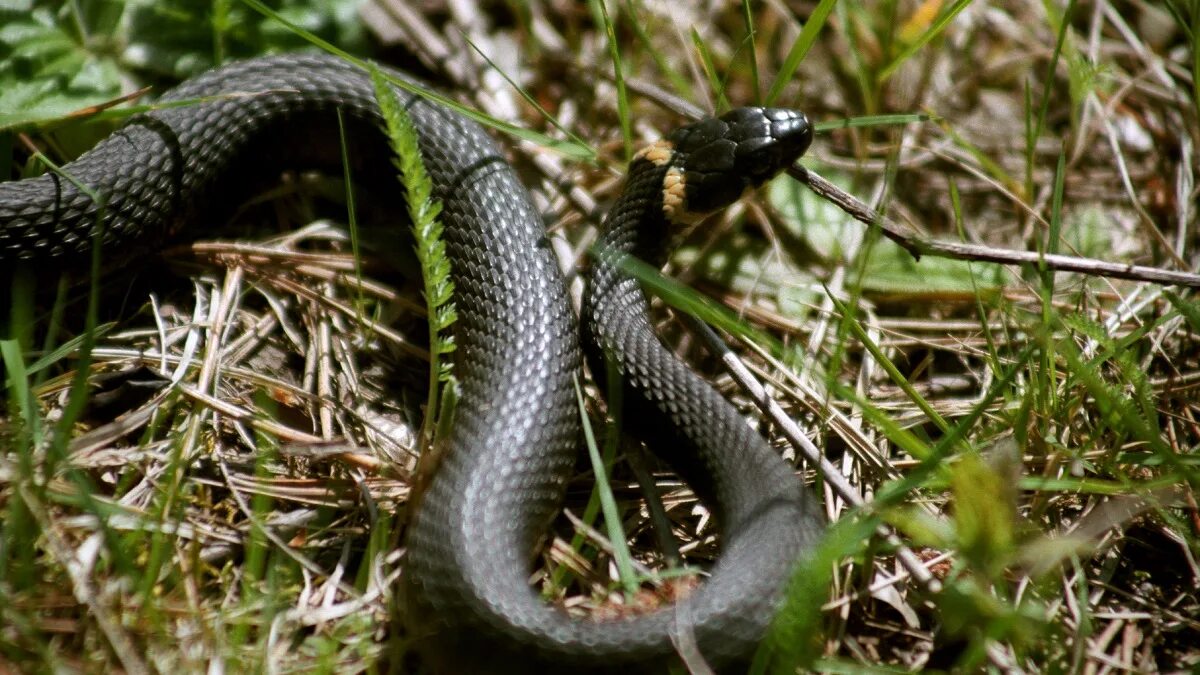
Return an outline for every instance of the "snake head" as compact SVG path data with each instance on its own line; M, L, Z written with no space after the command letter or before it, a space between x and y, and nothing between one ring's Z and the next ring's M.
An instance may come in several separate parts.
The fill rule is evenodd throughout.
M711 117L678 129L669 138L675 153L672 164L680 170L684 190L683 201L690 216L701 215L729 205L749 189L757 188L797 160L811 144L813 133L809 119L799 111L778 108L744 107L734 109L718 117Z

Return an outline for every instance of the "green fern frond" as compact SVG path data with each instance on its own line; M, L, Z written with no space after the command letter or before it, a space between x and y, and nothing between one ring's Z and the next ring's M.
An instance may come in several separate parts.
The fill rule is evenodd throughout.
M451 363L442 357L454 351L455 344L449 329L458 317L453 301L454 285L450 277L451 269L442 235L443 229L438 217L443 209L441 203L433 197L433 186L422 161L417 132L392 87L377 67L371 66L371 77L385 126L385 131L394 153L393 162L399 172L398 177L404 189L415 241L415 249L421 268L429 320L430 386L427 421L438 418L439 384L452 382Z

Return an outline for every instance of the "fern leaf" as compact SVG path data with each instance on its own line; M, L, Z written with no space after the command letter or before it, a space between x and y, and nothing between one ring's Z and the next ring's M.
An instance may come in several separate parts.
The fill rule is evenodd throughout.
M429 320L430 390L426 421L438 419L438 389L440 383L452 383L451 363L442 357L454 351L455 345L449 330L457 318L453 300L454 286L450 276L451 268L442 236L443 228L438 218L443 206L433 196L433 186L423 164L417 132L392 87L376 67L371 66L371 76L384 124L384 130L394 153L393 162L399 173L398 178L404 189L415 241L415 247L422 274Z

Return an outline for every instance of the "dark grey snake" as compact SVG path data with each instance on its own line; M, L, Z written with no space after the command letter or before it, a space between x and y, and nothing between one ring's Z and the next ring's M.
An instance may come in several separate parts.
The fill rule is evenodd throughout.
M747 658L764 634L794 563L814 542L823 526L794 472L720 395L664 347L651 329L647 300L639 284L615 264L624 253L660 263L671 225L728 204L801 156L812 138L804 115L784 110L745 108L683 128L640 154L629 168L626 188L610 211L584 302L584 342L593 373L604 374L607 357L622 380L625 427L647 441L713 508L724 532L722 554L703 586L673 606L628 619L578 620L543 602L529 585L532 555L559 506L579 448L579 422L573 380L581 370L580 336L538 212L498 148L477 124L442 106L399 91L419 132L424 159L440 200L459 313L455 370L463 388L448 448L408 531L404 590L414 645L447 672L654 671L678 660L676 643L690 635L708 662L723 666ZM57 174L0 184L0 266L18 259L67 261L89 251L97 231L106 260L151 248L224 201L234 177L280 164L339 163L336 109L345 116L352 157L382 159L378 112L369 79L361 69L331 56L287 55L234 63L189 80L163 97L163 101L201 99L205 102L143 113ZM88 186L107 201L103 211L73 181Z

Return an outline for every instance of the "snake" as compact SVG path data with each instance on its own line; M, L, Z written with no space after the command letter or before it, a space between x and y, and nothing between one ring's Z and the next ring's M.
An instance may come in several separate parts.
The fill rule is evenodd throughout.
M434 99L394 87L419 136L419 148L437 200L459 317L454 327L453 369L461 389L442 457L406 530L401 589L405 639L426 669L443 672L659 672L680 661L681 644L718 669L740 669L764 637L797 562L812 551L823 530L823 518L793 469L723 396L665 345L654 330L649 298L624 261L633 257L662 266L670 239L704 214L728 205L793 163L809 148L813 129L802 112L776 108L744 107L682 127L638 153L629 164L624 188L608 211L590 268L579 320L573 310L541 216L502 150L480 124ZM343 143L357 177L394 179L371 79L362 66L327 54L284 54L232 62L186 80L79 157L42 176L0 183L0 267L20 263L63 270L97 252L106 264L127 262L209 222L212 212L233 205L246 177L282 166L341 168ZM585 360L602 390L619 390L622 427L675 470L710 508L721 528L721 552L696 590L671 605L611 619L576 617L540 598L530 583L533 561L562 502L582 444L577 388ZM381 67L391 78L416 83L405 73Z

